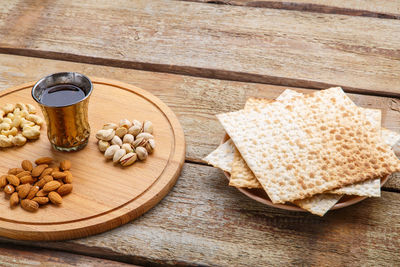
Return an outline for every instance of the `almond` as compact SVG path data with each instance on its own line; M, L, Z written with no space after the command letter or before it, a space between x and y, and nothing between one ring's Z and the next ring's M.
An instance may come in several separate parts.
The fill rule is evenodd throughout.
M65 160L61 161L60 165L60 169L64 171L67 170L69 170L71 167L71 162L68 160Z
M26 171L32 171L33 167L32 163L28 160L23 160L21 164L22 169L24 169Z
M41 205L47 204L49 202L49 198L47 197L36 197L32 199L34 201Z
M71 184L73 179L72 173L68 171L63 172L66 173L66 177L64 178L64 182L68 184Z
M48 192L46 192L42 189L43 190L39 190L36 195L36 197L44 197L48 195Z
M61 186L60 186L57 191L59 195L63 196L68 194L72 191L73 187L72 184L65 184Z
M18 186L20 183L20 181L18 177L14 175L10 174L6 176L6 178L10 184L14 186Z
M9 184L4 187L4 192L7 194L12 194L15 190L15 188L11 185Z
M24 171L19 173L16 175L19 179L20 178L24 176L31 175L31 172L29 171Z
M66 173L62 172L55 172L53 171L51 175L55 178L58 179L62 179L66 177L67 175Z
M10 200L10 207L14 207L14 206L18 205L19 201L19 197L17 192L15 192L11 195Z
M62 197L56 192L53 191L49 193L48 197L50 201L54 204L58 205L62 204Z
M30 191L31 187L31 185L29 184L25 184L20 187L19 188L18 192L18 196L22 199L26 198Z
M32 212L37 211L39 207L39 204L36 202L32 200L27 199L23 199L22 201L21 199L21 207L26 210Z
M40 189L38 186L32 186L30 189L30 190L27 196L25 197L28 199L33 199L37 193Z
M53 159L49 157L42 157L37 159L36 160L35 162L37 165L48 164L52 163Z
M42 173L39 178L41 179L42 178L47 175L51 175L52 171L53 173L53 168L46 168Z
M48 192L53 191L59 188L61 184L57 181L51 181L49 182L44 185L43 190Z
M34 178L33 180L32 176L28 175L20 178L20 182L23 184L29 183L33 183L34 182Z
M13 168L9 170L8 173L9 174L17 175L19 173L25 170L22 169L20 168Z
M2 188L6 186L8 182L7 181L7 177L6 179L7 175L3 175L1 176L0 177L0 188Z
M42 164L40 165L39 165L34 168L33 168L32 172L32 176L35 177L39 177L42 173L48 166L47 164Z

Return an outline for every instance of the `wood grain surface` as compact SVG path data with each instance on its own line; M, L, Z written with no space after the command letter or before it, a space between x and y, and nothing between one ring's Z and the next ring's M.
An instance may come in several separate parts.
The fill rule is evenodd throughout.
M46 137L47 126L43 126L41 139L17 148L4 149L0 151L3 160L0 164L0 173L5 174L11 168L18 167L23 160L27 159L33 162L38 158L48 156L52 157L58 163L65 159L72 162L73 183L74 191L66 197L61 206L49 205L33 213L26 212L20 206L10 211L9 202L5 197L0 200L0 235L17 239L32 240L61 240L82 237L106 231L125 223L139 216L158 203L168 192L175 183L178 177L185 158L185 144L183 131L175 115L164 103L153 95L137 87L108 79L92 78L94 88L89 101L89 121L92 129L88 145L83 150L73 153L55 151ZM151 121L154 125L154 139L158 146L147 159L125 168L114 165L99 152L97 144L96 133L105 123L112 122L117 123L123 118ZM19 102L33 104L39 108L31 96L31 89L35 83L29 83L0 92L0 105Z
M384 192L381 198L372 198L350 207L330 212L322 218L309 214L285 211L267 207L251 200L229 186L222 172L211 167L185 163L181 176L176 185L165 199L158 205L137 220L113 230L96 236L65 242L27 242L8 240L1 238L1 242L56 249L110 259L118 258L122 261L139 264L144 260L149 264L164 264L173 265L180 264L222 266L352 266L356 263L360 266L395 266L399 259L398 249L400 245L400 193Z
M276 86L265 84L249 83L192 77L180 75L115 68L86 64L11 55L0 54L0 90L29 81L35 81L48 74L64 70L81 72L90 76L108 77L115 80L119 80L142 88L157 96L171 108L177 115L185 133L186 143L186 160L198 162L210 152L217 147L223 136L223 129L214 114L242 109L247 98L253 96L258 97L275 98L288 87ZM392 130L400 132L400 101L394 98L355 94L349 94L352 100L358 105L369 108L377 108L382 110L383 116L382 125ZM306 93L312 91L307 89L291 88Z
M264 0L260 1L254 0L184 0L184 1L208 3L219 4L244 6L247 7L253 7L270 8L292 10L312 12L338 14L357 16L364 16L384 18L399 19L400 17L400 3L396 1L386 0L371 0L359 1L337 0L333 1L315 0Z
M124 1L87 0L84 4L65 0L53 1L26 1L6 1L0 10L0 51L30 56L60 59L112 66L188 74L198 76L314 88L323 88L329 85L339 85L353 91L380 94L398 94L400 90L398 72L400 68L399 51L400 20L313 13L262 8L255 8L176 1L136 1L128 3Z
M86 256L69 253L55 251L42 249L35 249L24 247L1 244L0 247L0 266L6 267L27 266L46 266L59 267L82 266L93 267L100 266L104 267L125 266L134 266L129 264Z

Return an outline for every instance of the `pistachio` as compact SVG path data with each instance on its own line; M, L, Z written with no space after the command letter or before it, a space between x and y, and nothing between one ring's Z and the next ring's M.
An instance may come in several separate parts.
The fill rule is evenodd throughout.
M133 152L133 147L132 149L131 144L125 143L120 147L123 149L125 149L126 153L130 153Z
M137 138L132 144L133 147L135 148L141 146L145 146L147 144L148 140L142 137L143 138Z
M140 133L142 128L140 126L134 125L133 126L129 128L128 133L134 136L136 136Z
M120 159L120 164L125 167L126 166L128 166L134 163L137 159L137 154L132 152L130 153L129 153L124 156Z
M129 129L132 125L132 123L127 119L122 119L119 123L119 127L126 127L124 128Z
M103 140L99 140L98 143L99 150L102 152L105 152L106 151L109 146L110 148L110 143L106 141Z
M117 145L113 145L109 147L108 147L104 154L104 156L108 159L112 159L116 151L120 149L121 148Z
M153 125L151 121L145 121L143 125L143 132L151 134L153 133Z
M113 157L113 161L114 163L118 162L126 153L126 150L124 149L118 149L115 153Z
M136 149L136 153L139 159L140 160L144 160L148 157L148 153L146 149L143 147L137 147Z
M152 135L149 133L141 133L139 134L138 134L136 138L141 138L150 139L154 139L153 135Z
M122 141L120 137L116 135L115 135L111 141L112 146L113 145L117 145L121 146L122 145Z
M2 110L6 113L5 114L12 112L13 112L14 108L14 105L12 104L4 104L6 105L2 106Z
M109 141L115 136L115 131L112 129L108 129L106 130L99 130L96 134L96 138L100 140Z
M103 129L106 130L110 129L115 130L118 128L118 125L114 123L108 123L103 125Z
M133 135L128 133L129 134L126 134L123 138L123 143L127 143L130 144L134 141L134 137Z
M143 126L142 122L141 122L137 120L133 120L132 123L133 125L139 127L141 130L143 127Z
M149 154L150 154L154 151L155 145L155 143L154 139L149 139L146 145L144 146Z
M120 127L116 129L115 132L115 133L118 137L123 138L124 135L128 133L128 129L124 127Z

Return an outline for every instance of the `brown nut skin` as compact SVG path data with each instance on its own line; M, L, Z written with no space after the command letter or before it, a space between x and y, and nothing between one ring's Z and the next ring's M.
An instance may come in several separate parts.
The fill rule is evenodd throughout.
M29 175L27 176L25 176L20 178L20 182L23 184L29 183L33 183L34 181L33 177Z
M62 161L61 161L60 165L60 169L64 171L69 170L71 167L71 162L68 160L64 160Z
M68 171L65 171L66 175L67 174L65 178L63 179L64 181L64 183L69 184L71 184L73 179L72 173Z
M40 179L47 175L51 175L51 173L55 170L52 168L46 168L39 177L39 179Z
M25 171L18 173L16 176L19 178L29 175L31 175L31 172L29 171Z
M47 204L49 202L49 198L47 197L34 197L32 200L36 202L41 205Z
M26 198L30 191L31 187L31 185L29 184L23 184L25 185L21 185L18 189L18 196L22 199Z
M27 199L23 199L22 201L21 199L21 207L26 210L30 212L34 212L38 210L39 208L39 204L36 202L32 200Z
M43 157L36 159L35 162L36 165L49 164L53 162L53 159L49 157Z
M65 184L61 186L60 186L57 191L60 196L63 196L68 194L72 191L73 187L72 184Z
M0 189L6 186L8 182L6 176L7 178L7 175L4 175L0 176Z
M56 179L62 179L66 177L68 175L64 172L55 172L53 171L51 175Z
M48 195L48 192L46 192L42 189L43 190L39 190L36 195L36 197L44 197Z
M10 207L13 207L18 205L19 203L19 197L17 192L16 192L12 193L12 194L10 198Z
M19 173L25 171L21 168L11 168L13 169L9 169L8 174L18 175L17 174Z
M39 165L33 168L32 172L31 173L32 176L35 177L39 177L42 173L48 166L47 164L42 164L40 165Z
M46 183L43 188L43 190L48 192L53 191L58 189L61 185L58 181L51 181L47 183Z
M20 182L19 178L14 175L10 174L11 175L7 175L7 178L6 176L8 182L12 185L14 186L18 186L20 183Z
M30 190L27 196L25 197L28 199L33 199L36 195L40 189L38 186L32 186L30 189Z
M4 191L5 193L10 195L10 194L14 193L15 189L12 185L9 184L4 187Z
M33 164L28 160L23 160L21 164L22 169L24 169L26 171L32 171L33 167Z
M56 192L53 191L49 193L48 197L50 201L54 204L58 205L62 204L62 197Z

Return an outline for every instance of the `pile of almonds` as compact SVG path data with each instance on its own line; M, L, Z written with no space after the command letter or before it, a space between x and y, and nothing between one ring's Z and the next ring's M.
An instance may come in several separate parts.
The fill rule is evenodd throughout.
M21 103L13 104L8 103L0 107L0 148L5 148L15 146L23 146L27 141L27 139L38 139L40 135L40 130L41 126L44 122L42 118L35 114L36 110L34 106L30 104L25 104Z
M53 159L49 157L43 157L37 159L35 162L36 166L34 167L30 160L26 160L22 161L21 166L23 168L15 168L9 169L8 174L0 176L0 186L9 198L11 207L15 207L20 203L22 208L28 211L33 212L39 209L39 205L47 204L49 201L56 205L62 204L62 196L69 194L72 190L72 175L70 171L71 166L71 162L67 160L62 160L58 167L52 167L48 166L53 163Z
M155 147L155 143L153 135L153 124L149 121L144 121L143 123L137 120L130 121L127 119L122 119L118 124L112 123L108 123L104 125L102 130L100 130L96 133L96 137L98 140L99 151L104 152L104 156L108 159L112 159L114 163L119 163L124 167L132 164L137 160L145 160L153 151Z

